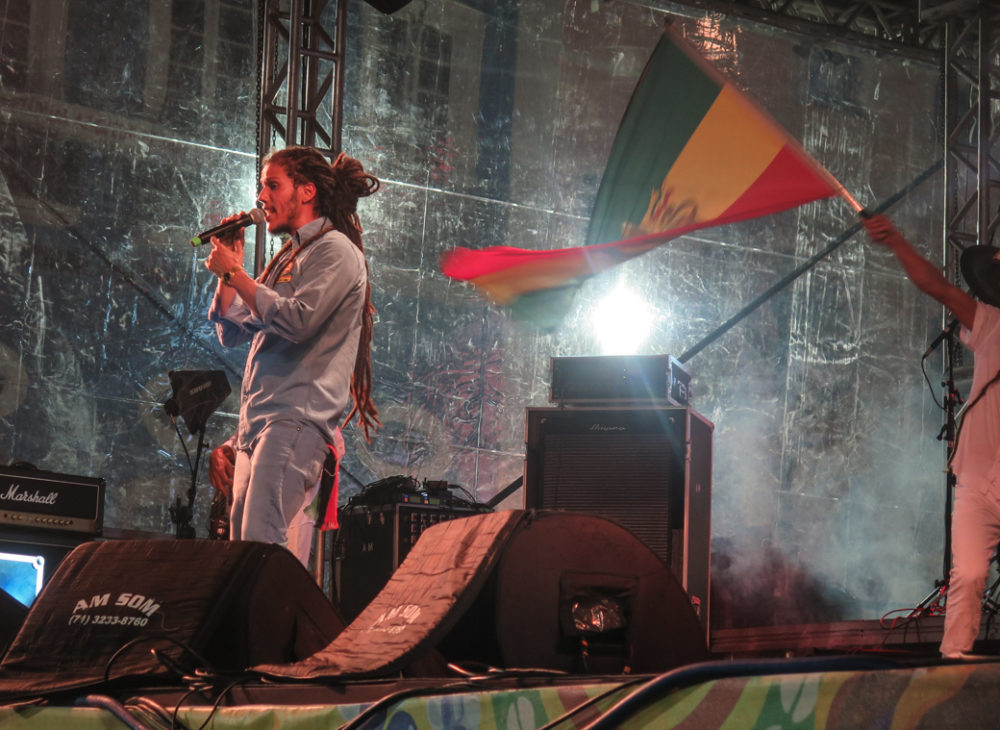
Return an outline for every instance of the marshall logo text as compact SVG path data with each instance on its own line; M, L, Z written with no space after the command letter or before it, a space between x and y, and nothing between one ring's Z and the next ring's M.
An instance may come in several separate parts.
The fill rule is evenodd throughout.
M14 483L9 486L6 492L0 495L0 501L45 505L54 505L58 497L58 493L53 491L43 494L36 489L33 493L21 488L20 484Z

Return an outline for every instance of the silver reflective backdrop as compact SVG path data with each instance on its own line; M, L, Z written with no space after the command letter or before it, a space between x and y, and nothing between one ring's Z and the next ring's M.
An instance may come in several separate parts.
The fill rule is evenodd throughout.
M383 181L383 191L360 204L378 319L374 343L375 398L385 425L371 445L349 428L341 498L376 480L396 474L458 483L485 501L522 474L526 407L547 405L549 357L624 352L681 354L857 221L848 206L836 198L754 221L687 236L587 282L559 330L542 335L438 272L439 255L453 246L555 248L581 244L616 127L666 15L626 3L415 0L390 17L354 1L350 3L343 147ZM47 470L106 478L108 526L172 533L168 506L187 491L191 466L161 404L170 396L169 369L222 369L237 390L245 351L221 351L204 315L216 282L187 240L223 216L252 206L256 185L255 12L251 2L71 1L9 6L2 29L0 190L0 464L27 460ZM943 447L935 438L942 419L920 374L919 357L940 327L940 310L903 280L893 260L859 234L689 361L696 410L715 424L713 506L715 618L719 625L876 617L888 609L916 604L940 577L944 511ZM938 69L707 15L679 19L683 32L796 137L869 207L902 188L940 156ZM891 212L898 225L923 250L938 257L941 190L935 176ZM234 394L209 420L208 439L216 445L232 431L238 409ZM201 473L194 526L205 536L211 489ZM647 316L646 338L608 346L608 337ZM593 319L608 296L628 306L601 327ZM940 359L930 359L931 381L937 384ZM502 506L521 507L519 492Z

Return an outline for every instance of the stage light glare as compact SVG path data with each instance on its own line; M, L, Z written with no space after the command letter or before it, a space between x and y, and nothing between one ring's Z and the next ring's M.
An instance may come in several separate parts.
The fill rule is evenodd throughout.
M607 355L627 355L636 354L649 336L652 322L652 313L649 303L623 285L619 285L612 292L597 303L591 316L592 329L603 353Z

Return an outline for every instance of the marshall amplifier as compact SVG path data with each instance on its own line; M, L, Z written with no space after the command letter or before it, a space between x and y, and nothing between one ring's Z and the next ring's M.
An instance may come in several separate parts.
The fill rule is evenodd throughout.
M105 493L105 483L103 479L68 475L36 470L0 468L0 525L57 531L92 536L102 535L103 510Z

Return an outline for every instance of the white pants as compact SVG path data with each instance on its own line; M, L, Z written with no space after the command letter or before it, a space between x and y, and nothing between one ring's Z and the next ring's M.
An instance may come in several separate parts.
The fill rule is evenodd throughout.
M941 656L954 657L961 652L969 652L979 634L983 595L991 558L1000 538L1000 490L984 477L977 480L968 480L956 487L951 523L952 531L952 563L947 591L944 634L940 646Z
M237 450L234 470L233 501L230 524L230 537L234 540L249 540L279 544L287 548L308 568L315 516L306 515L306 510L316 498L324 461L328 449L321 434L310 426L282 421L268 425L249 451Z

